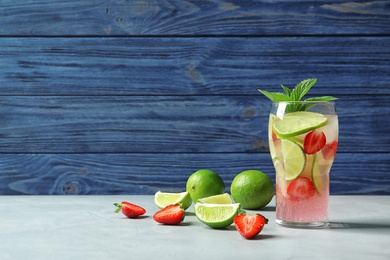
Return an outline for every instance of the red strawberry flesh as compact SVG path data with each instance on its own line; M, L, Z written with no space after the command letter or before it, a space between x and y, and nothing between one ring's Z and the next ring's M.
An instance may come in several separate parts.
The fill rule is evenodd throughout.
M117 208L116 213L120 211L126 216L129 218L135 218L146 213L146 210L143 208L135 204L130 203L125 201L124 201L119 204L118 203L114 203L114 204Z
M308 199L314 196L314 195L316 191L313 183L309 178L303 177L298 177L289 184L287 188L287 193L293 201L294 200Z
M326 138L325 134L321 131L317 130L313 130L307 134L304 140L304 152L307 154L314 154L321 150L325 145L326 143Z
M251 215L244 213L245 214L240 214L235 217L234 219L234 223L237 229L242 236L247 239L250 239L254 237L259 234L262 230L264 226L264 225L268 223L268 219L263 216L260 214Z
M336 140L335 139L332 143L328 144L325 145L322 151L324 159L327 160L334 158L337 150L338 145L338 141Z
M154 214L153 219L157 222L163 224L172 225L176 225L182 222L184 218L185 214L185 211L181 208L179 204L171 204L173 205L169 205L162 209L158 211Z

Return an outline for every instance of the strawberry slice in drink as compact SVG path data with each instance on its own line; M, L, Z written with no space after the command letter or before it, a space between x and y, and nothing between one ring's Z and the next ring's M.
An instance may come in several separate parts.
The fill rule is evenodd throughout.
M325 134L321 131L317 130L313 130L307 134L304 140L304 152L307 154L314 154L321 150L325 145L326 143L326 138Z
M332 143L328 144L325 145L322 151L324 159L327 160L334 158L337 150L338 145L338 141L336 140L335 139Z
M294 200L310 199L315 193L316 192L315 187L313 183L309 178L305 177L298 177L289 184L287 188L287 193L293 201Z

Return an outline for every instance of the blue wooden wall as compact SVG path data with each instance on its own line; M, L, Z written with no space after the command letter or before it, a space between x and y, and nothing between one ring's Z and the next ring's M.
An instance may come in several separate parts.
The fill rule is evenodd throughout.
M0 5L0 194L152 194L156 191L183 191L189 174L200 168L210 168L222 176L228 189L235 175L246 169L260 169L275 179L274 172L268 151L267 126L270 103L256 89L280 90L280 83L292 87L305 78L316 77L318 81L311 94L336 96L340 124L339 149L331 174L331 194L390 194L390 1L302 0L72 0L1 0Z

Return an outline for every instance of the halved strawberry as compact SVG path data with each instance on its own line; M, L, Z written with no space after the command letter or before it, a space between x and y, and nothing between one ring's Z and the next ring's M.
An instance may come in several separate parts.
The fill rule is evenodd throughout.
M321 131L317 130L313 130L307 134L304 140L304 152L307 154L314 154L321 150L325 145L326 143L326 138L325 134Z
M236 227L239 232L244 238L248 239L252 238L257 235L261 232L264 226L264 225L268 223L268 219L263 216L264 215L258 214L250 215L245 213L244 214L240 214L234 217L234 223Z
M162 224L175 225L181 223L183 220L185 215L185 211L181 208L179 204L171 204L162 209L158 211L154 214L153 219L157 222Z
M294 200L307 199L313 197L316 191L313 183L309 178L305 177L299 177L295 179L288 185L287 189L287 193L293 201Z
M115 205L117 208L115 211L115 213L122 211L122 213L126 216L130 218L135 218L146 213L146 210L143 208L137 205L124 201L119 204L120 203L114 203L114 207Z
M337 150L338 145L338 141L336 140L335 139L332 143L328 144L325 145L322 151L324 159L327 160L334 158L335 155Z

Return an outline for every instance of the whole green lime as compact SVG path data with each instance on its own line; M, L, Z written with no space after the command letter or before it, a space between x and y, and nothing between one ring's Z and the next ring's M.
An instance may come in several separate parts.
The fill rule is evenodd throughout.
M275 188L273 183L269 176L260 171L256 170L248 170L242 172L235 177L232 182L230 190L233 199L236 203L240 203L242 208L247 209L259 209L264 207L269 204L273 197L275 192Z
M186 189L189 193L193 202L196 203L199 199L207 197L224 193L225 189L224 183L222 179L219 175L212 171L207 169L202 169L193 173L188 179L186 185Z

